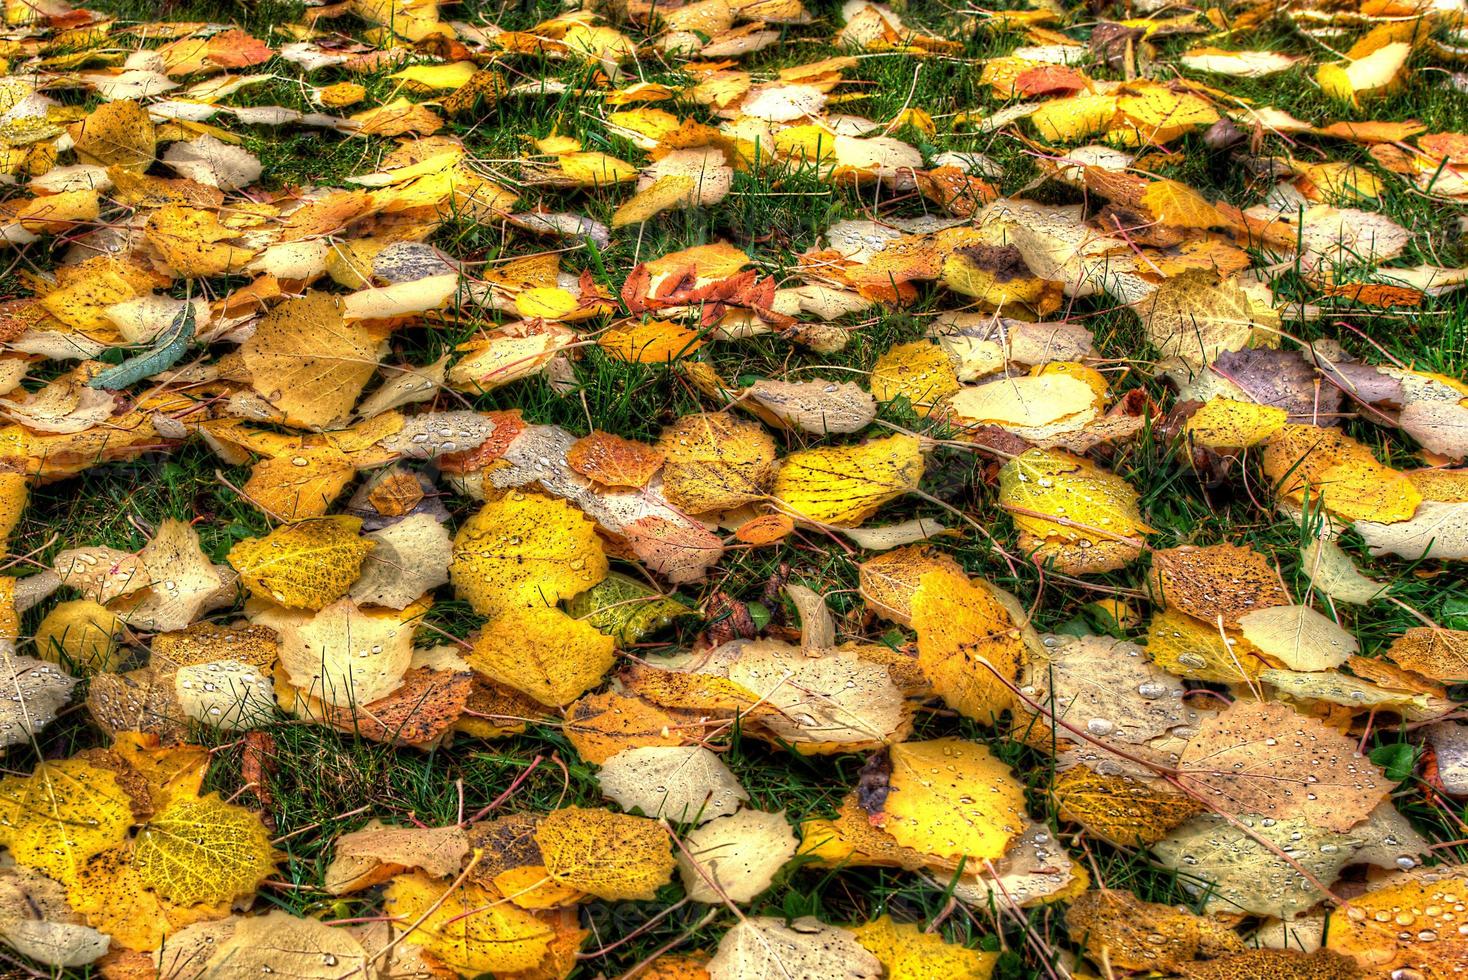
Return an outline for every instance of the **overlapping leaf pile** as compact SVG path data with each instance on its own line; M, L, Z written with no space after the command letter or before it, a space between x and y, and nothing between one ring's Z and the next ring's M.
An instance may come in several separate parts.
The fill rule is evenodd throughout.
M1446 978L1468 970L1464 801L1468 794L1468 636L1415 607L1426 579L1458 589L1468 536L1468 385L1463 380L1462 256L1468 32L1462 3L1139 5L911 13L866 0L809 8L798 0L590 3L523 23L428 0L345 0L251 30L204 22L132 22L56 0L6 0L0 104L3 235L15 291L0 307L0 529L13 556L0 583L0 937L7 961L110 977L712 977L718 980L1055 976ZM276 756L299 733L355 751L364 771L408 756L458 816L430 821L372 790L363 806L295 806L307 777ZM56 503L108 480L150 494L170 455L194 461L227 514L164 487L167 513L123 513L124 531L74 525ZM308 132L306 146L353 161L331 178L271 150ZM1311 122L1268 103L1280 76L1318 93ZM899 65L912 87L900 103L872 90L872 65ZM1448 243L1403 217L1404 201L1459 221ZM1203 153L1237 176L1229 194L1196 188ZM967 79L935 105L916 97L923 71ZM502 783L463 778L484 757L514 764ZM1409 363L1399 334L1422 330L1442 340Z

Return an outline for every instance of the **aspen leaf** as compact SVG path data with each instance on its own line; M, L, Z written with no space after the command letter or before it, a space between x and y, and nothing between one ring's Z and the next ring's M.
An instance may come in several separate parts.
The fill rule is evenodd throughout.
M1357 743L1283 704L1239 700L1220 713L1204 720L1181 754L1179 782L1232 812L1253 813L1276 819L1306 818L1330 830L1345 831L1364 820L1389 789L1380 769L1359 753Z
M1037 548L1036 557L1043 559L1054 553L1057 567L1063 571L1098 571L1119 568L1131 561L1140 551L1130 540L1151 530L1140 518L1137 493L1126 481L1086 460L1056 451L1033 449L1007 463L1000 472L1000 502L1011 514L1025 548ZM1094 562L1083 552L1095 550L1101 559ZM1063 548L1068 545L1081 550L1080 556Z
M493 615L520 607L549 605L588 589L607 576L607 562L593 523L565 502L540 495L512 490L496 501L489 502L464 524L456 536L450 574L457 593L483 615Z
M1254 610L1240 618L1239 625L1244 638L1261 652L1293 670L1304 671L1328 670L1339 666L1359 651L1359 645L1355 639L1332 620L1306 606L1287 605Z
M1184 546L1154 552L1150 583L1154 597L1167 608L1205 622L1221 621L1228 628L1237 629L1245 615L1257 610L1291 605L1291 598L1281 582L1278 574L1265 556L1248 547L1225 543L1200 548Z
M264 879L273 873L279 857L270 843L270 836L254 813L210 795L194 799L175 798L139 830L132 861L141 882L169 901L182 905L204 904L219 905L253 894Z
M924 341L918 341L894 346L884 353L873 366L871 377L872 396L884 403L903 396L915 406L930 406L959 390L958 380L946 351L940 346Z
M423 947L436 960L468 977L488 972L505 973L534 969L546 955L554 930L534 916L503 900L497 891L466 883L453 890L449 882L436 881L421 873L397 876L384 893L385 910L410 924L423 922L405 936L407 942Z
M551 811L542 821L534 834L548 872L554 880L609 901L652 900L658 888L669 882L675 864L671 841L657 821L598 809L571 807Z
M686 834L678 853L679 872L686 892L693 901L715 904L727 901L746 904L769 887L777 873L795 855L798 843L783 813L771 813L748 809L742 810L703 824Z
M414 624L419 612L359 608L350 598L342 598L312 614L275 608L257 612L253 621L276 630L281 635L280 663L291 683L302 692L334 706L366 705L390 693L399 686L411 660Z
M112 772L95 767L79 758L41 764L27 777L8 777L0 781L0 843L4 843L17 863L28 866L64 884L70 882L91 857L121 842L134 822L129 799Z
M204 968L206 976L235 980L269 974L306 980L328 980L348 971L366 972L369 968L367 953L347 928L329 926L314 918L297 917L279 909L242 918L228 939L220 943Z
M337 895L356 891L380 882L407 868L420 869L435 878L447 878L457 874L470 849L469 840L464 830L457 826L437 828L391 827L374 820L361 829L337 838L333 852L333 859L325 873L325 886L330 893Z
M707 968L711 980L776 980L783 977L798 980L875 980L883 975L883 964L858 942L852 933L805 915L786 924L780 919L765 917L745 917L726 932Z
M730 509L762 498L775 474L775 448L773 440L759 423L735 418L727 413L687 415L663 431L656 446L665 459L662 472L663 492L671 504L693 514Z
M566 705L599 683L615 661L615 644L612 637L579 620L573 619L554 607L512 607L487 622L466 658L475 670L499 684L519 690L549 707Z
M918 667L945 703L966 716L988 723L1016 703L1012 690L1027 656L1020 627L1014 622L1008 610L985 585L972 583L963 574L944 568L923 572L911 600L911 623L918 636Z
M875 956L884 966L888 980L920 980L940 976L963 980L988 980L999 957L997 953L980 951L947 942L940 934L926 932L916 923L896 923L886 914L877 919L852 929L852 933L860 944Z
M300 298L284 302L265 315L251 338L240 348L254 391L277 407L291 424L318 429L347 416L374 372L379 358L378 342L364 327L344 321L341 301L328 293L313 291Z
M1024 829L1024 791L1005 765L993 757L984 745L953 738L930 741L901 743L888 749L892 765L888 793L882 812L885 818L883 826L901 845L943 859L980 861L1002 857L1010 840Z
M704 823L733 813L749 797L734 775L716 754L701 746L678 747L650 745L623 749L605 759L597 776L603 794L626 810L640 810L644 816L669 819L676 823Z
M567 463L573 470L603 485L634 488L646 486L663 465L665 457L662 451L648 444L626 439L606 432L594 432L575 442L567 452Z
M678 718L645 700L613 691L584 696L566 709L566 736L585 762L600 766L623 750L645 746L678 746L684 741L678 733Z
M1222 923L1169 906L1143 901L1129 891L1107 889L1088 891L1077 897L1065 914L1068 927L1084 937L1086 953L1093 961L1110 963L1123 970L1175 970L1200 957L1210 957L1244 950L1243 939Z
M1425 627L1412 627L1402 633L1386 651L1386 656L1400 666L1429 678L1442 681L1461 681L1468 678L1468 631Z
M615 359L633 363L662 364L681 359L699 350L704 345L698 333L673 321L650 320L633 326L612 328L598 338L597 344Z
M45 659L64 667L72 673L85 676L116 669L125 657L118 645L117 638L124 630L123 621L102 605L87 599L57 604L36 628L34 640L36 651Z
M1468 952L1468 939L1459 931L1455 906L1468 899L1468 878L1460 866L1417 870L1406 880L1390 879L1383 885L1354 898L1348 906L1334 910L1329 915L1327 948L1352 957L1362 968L1381 973L1407 968L1428 977L1448 977L1458 970Z
M1110 775L1096 772L1083 765L1057 773L1052 789L1061 819L1078 822L1089 833L1122 846L1128 847L1149 845L1165 837L1175 827L1204 810L1203 804L1179 792L1155 787L1123 775Z
M917 438L898 435L846 447L825 447L793 453L782 460L770 493L796 517L839 526L857 526L875 513L883 504L916 488L925 467Z
M77 680L50 663L35 658L16 655L8 649L0 648L0 749L29 742L44 729L69 702Z
M351 517L337 516L282 526L262 538L248 538L236 544L229 553L228 560L251 592L289 608L319 610L345 595L359 574L363 560L373 550L373 542L360 536L361 521Z
M1187 438L1197 444L1212 449L1230 449L1249 448L1264 442L1285 424L1288 416L1284 409L1266 405L1258 405L1225 398L1213 398L1187 419L1184 429Z
M1316 537L1300 551L1301 569L1314 587L1336 601L1359 605L1368 604L1388 588L1386 584L1375 581L1362 574L1348 554L1332 541Z
M156 155L155 127L147 111L135 101L120 100L103 103L84 120L76 137L76 151L82 161L142 172L154 162Z

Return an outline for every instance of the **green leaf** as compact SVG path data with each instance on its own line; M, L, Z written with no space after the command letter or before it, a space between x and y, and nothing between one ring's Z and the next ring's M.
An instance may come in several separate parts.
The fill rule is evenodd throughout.
M642 582L614 571L595 586L567 601L567 611L573 618L582 620L606 635L612 636L620 646L627 646L668 625L679 617L692 614L693 610L674 598L663 595Z
M1416 766L1418 751L1416 747L1408 743L1398 743L1387 745L1381 745L1371 750L1369 754L1370 761L1383 769L1387 778L1396 782L1400 782L1410 777Z

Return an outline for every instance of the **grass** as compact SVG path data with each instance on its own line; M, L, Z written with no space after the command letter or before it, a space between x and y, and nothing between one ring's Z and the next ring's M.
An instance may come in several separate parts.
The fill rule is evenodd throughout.
M374 892L335 899L318 890L334 838L371 818L438 825L485 807L540 758L506 807L518 810L601 803L592 768L581 763L557 727L538 724L521 736L488 743L469 739L429 752L397 750L317 727L282 722L271 728L279 763L264 792L241 797L268 806L288 858L263 900L297 913L345 919L373 913ZM93 468L78 478L37 488L12 547L43 564L61 548L86 543L136 550L164 517L196 519L207 551L219 561L235 541L266 530L264 518L231 490L248 476L195 444L175 453ZM922 212L922 203L829 186L811 170L776 171L738 174L731 196L716 207L666 215L616 239L596 260L568 255L568 266L608 270L614 290L634 261L725 238L747 247L766 270L779 274L835 220ZM1032 186L1037 167L1018 140L949 125L954 113L999 108L979 79L982 59L1008 51L1022 39L983 31L961 16L916 3L914 18L966 43L961 57L920 60L897 54L863 55L853 73L860 96L840 109L881 121L918 107L938 121L938 135L899 131L926 154L982 151L1002 166L1001 191L1014 195ZM902 920L935 921L949 939L1003 951L998 977L1038 976L1039 959L1016 922L993 909L944 914L944 892L912 875L875 869L824 870L807 866L788 869L747 914L814 915L833 922L861 921L887 910ZM1108 464L1139 488L1155 546L1244 542L1277 559L1287 582L1303 593L1299 528L1256 506L1239 480L1205 489L1173 447L1145 438L1115 451ZM559 396L537 378L476 399L477 409L522 408L529 420L646 439L687 412L711 409L674 371L615 362L593 347L577 365L578 390ZM1468 366L1468 292L1459 292L1409 316L1337 305L1316 321L1286 324L1295 337L1334 336L1357 354L1380 357L1364 337L1409 365L1460 377ZM819 357L775 337L708 345L703 353L726 379L826 376L859 379L891 344L918 337L943 300L932 295L910 310L869 315L840 354ZM765 585L777 574L826 594L845 631L907 642L911 635L864 622L856 593L856 557L798 535L787 548L730 551L715 575L718 588L738 600L767 602ZM569 94L507 97L480 119L452 124L478 160L511 160L525 153L525 137L573 134L589 148L639 160L634 147L605 129L598 99ZM1325 99L1302 68L1264 81L1219 83L1231 93L1315 121L1418 118L1435 130L1468 131L1468 102L1419 69L1400 92L1359 111ZM800 818L830 814L857 776L861 756L808 758L736 736L724 756L759 805ZM988 578L1036 606L1042 630L1106 629L1090 603L1143 585L1139 566L1077 586L1042 577L1027 563L1012 571L982 537L971 532L944 544L972 574ZM655 902L588 907L594 945L617 945L575 976L618 975L667 943L710 949L731 919L727 914L696 928L703 910L685 906L644 931L638 929L682 893L673 885ZM330 183L373 169L392 143L264 128L248 130L245 145L263 160L267 186ZM1414 231L1407 259L1451 266L1468 262L1462 211L1400 190L1399 184L1379 202L1363 203ZM1392 582L1392 596L1443 626L1468 629L1468 581L1439 564L1365 560L1369 573ZM994 505L993 469L970 453L940 448L930 461L925 491L990 526L1001 542L1012 543L1012 530ZM1260 202L1267 186L1192 135L1178 141L1155 171L1243 207ZM1156 399L1169 398L1165 384L1151 376L1139 320L1102 302L1082 301L1075 310L1095 332L1102 354L1127 369L1112 372L1118 392L1140 386ZM98 4L126 20L234 20L260 36L301 17L295 4L111 0ZM1075 838L1072 828L1059 828L1094 878L1153 900L1197 904L1170 875L1142 855ZM1034 815L1051 817L1049 757L949 713L919 719L923 738L954 734L987 742L1027 781ZM545 242L467 221L449 220L432 241L461 259L488 261L540 251ZM830 55L837 3L813 3L819 23L744 61L760 73ZM1402 811L1435 840L1462 838L1460 818L1427 801L1414 775L1395 794ZM234 103L313 110L291 64L275 61L261 68L281 78L241 92ZM1353 627L1369 656L1417 621L1399 606L1379 603L1353 614ZM454 8L453 17L522 29L558 11L553 3L467 3ZM403 332L394 339L396 357L424 364L473 331L474 323ZM45 732L37 749L44 758L66 755L99 740L79 709ZM623 194L549 191L542 203L607 221ZM228 795L240 791L242 746L218 736L210 785ZM1353 419L1345 427L1391 461L1409 463L1415 449L1396 434ZM1358 146L1321 142L1295 147L1305 157L1375 165ZM452 635L465 636L478 622L462 603L443 601L431 622ZM1287 26L1273 25L1248 42L1306 53L1310 43ZM563 63L514 61L517 78L577 78ZM1043 907L1027 913L1035 934L1063 943L1060 913ZM890 507L890 516L952 518L943 508L917 500ZM884 405L881 421L909 429L927 427L905 404ZM702 624L691 619L658 639L668 649L690 644ZM678 85L687 77L657 62L645 62L643 78ZM378 102L394 89L384 70L360 80ZM36 758L22 751L4 761L9 771L29 771ZM1402 733L1378 727L1372 744L1394 744ZM1160 64L1191 39L1166 39ZM347 77L329 68L311 77L315 85ZM707 118L705 110L680 101L672 111ZM349 18L331 25L351 34L366 26ZM453 500L457 519L473 512L472 501ZM784 450L802 448L803 437L783 435ZM1283 155L1288 147L1271 138L1262 150ZM1463 861L1468 851L1458 845L1439 852ZM44 609L28 613L24 628L33 631ZM48 258L33 252L23 260L43 269ZM708 589L680 590L695 605ZM21 291L12 273L0 290Z

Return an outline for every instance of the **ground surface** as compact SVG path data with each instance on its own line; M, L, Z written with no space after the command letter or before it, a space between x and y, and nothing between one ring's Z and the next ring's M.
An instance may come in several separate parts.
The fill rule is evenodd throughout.
M467 740L427 753L393 749L309 725L284 723L272 728L280 766L270 783L271 813L288 861L262 898L294 912L348 918L373 912L366 898L331 899L316 890L333 839L370 816L444 824L495 799L536 757L554 754L565 766L539 765L513 797L516 809L601 802L596 782L555 726L496 742ZM219 561L235 541L266 530L264 518L234 493L248 469L225 467L197 442L178 454L104 467L37 489L11 549L41 562L69 543L85 541L134 551L165 516L197 520L207 550ZM917 106L934 119L938 133L897 131L929 156L948 150L983 152L1003 164L999 190L1013 194L1036 176L1030 149L1012 136L954 127L954 114L1000 108L979 80L982 59L1006 52L1020 40L970 27L962 10L913 3L912 20L965 43L961 56L917 60L904 54L866 54L853 74L864 81L846 110L880 121ZM634 234L620 233L598 261L613 270L687 246L726 238L746 248L766 270L780 270L839 218L921 213L922 201L874 201L801 172L776 180L768 173L737 173L732 194L715 207L664 214ZM1141 512L1157 533L1153 546L1245 542L1276 558L1288 583L1298 584L1299 530L1258 506L1238 483L1206 491L1175 451L1144 438L1118 451L1111 467L1142 491ZM529 420L646 439L701 404L695 393L667 368L615 362L593 347L578 365L579 391L563 398L536 379L473 400L477 409L521 407ZM1468 290L1402 314L1344 307L1310 323L1285 325L1305 337L1329 334L1360 353L1384 352L1422 369L1460 378L1468 367ZM944 910L945 895L912 875L872 869L805 869L789 871L748 912L860 922L885 909L924 921ZM1420 119L1434 131L1468 131L1468 97L1450 92L1423 58L1399 92L1358 111L1324 98L1303 68L1256 82L1228 81L1227 90L1314 121ZM814 365L859 379L890 345L922 336L926 304L899 313L881 312L859 322L846 351L823 357L773 338L710 346L704 352L725 378L792 377ZM486 163L519 157L526 137L571 134L588 146L634 160L636 151L604 129L598 101L572 96L506 99L483 118L450 127ZM830 813L855 780L861 756L808 758L737 738L725 757L758 805L803 817ZM729 552L714 580L730 598L769 605L765 584L782 569L824 595L838 615L857 607L855 557L821 539L796 535L786 547ZM1107 629L1086 605L1103 596L1131 598L1144 582L1141 568L1095 578L1085 587L1043 578L1026 564L1015 573L973 532L947 545L969 571L1004 586L1038 609L1038 625L1050 630ZM692 929L705 910L687 905L643 931L659 902L593 909L591 948L608 948L579 975L618 975L670 940L707 948L723 932L723 922ZM244 144L264 162L266 185L338 183L387 151L388 143L305 131L262 137L258 129ZM1408 192L1360 205L1382 210L1414 233L1407 258L1444 266L1468 264L1461 209ZM1438 564L1375 559L1368 571L1393 581L1392 596L1444 627L1468 629L1468 581ZM1139 386L1163 397L1167 387L1153 378L1136 316L1083 301L1075 310L1094 331L1116 392ZM1158 174L1188 182L1209 197L1247 206L1258 202L1266 187L1192 133L1170 145L1182 155ZM935 454L924 487L931 495L1007 537L983 463L958 449ZM117 1L99 4L128 19L233 20L260 36L300 15L293 5ZM1088 841L1077 852L1096 879L1158 901L1190 902L1171 877L1140 856ZM1028 977L1038 968L1013 919L949 914L941 929L952 940L1007 950L997 976ZM1047 814L1048 759L949 713L921 718L920 735L958 734L987 742L1034 787L1033 813ZM745 59L745 69L763 71L836 53L822 40L832 29L792 29L790 40ZM1356 632L1369 655L1417 621L1399 605L1378 603L1356 617ZM491 228L451 222L433 241L454 256L484 261L505 257ZM1456 818L1430 806L1409 778L1396 794L1399 807L1437 840L1462 838ZM524 28L557 11L553 5L464 3L453 16ZM99 742L83 710L73 710L38 746L50 758ZM281 81L247 91L241 103L309 109L290 65L271 63ZM240 745L221 737L209 782L228 796L240 787ZM419 332L401 341L403 353L422 364L464 338L449 331ZM1405 465L1415 448L1375 426L1348 420L1347 430ZM1270 27L1240 43L1315 54L1313 43L1286 27ZM477 622L463 603L441 601L431 622L461 637ZM592 193L577 198L586 213L607 221L620 196ZM1063 937L1057 914L1041 907L1028 913L1040 936ZM930 425L902 406L886 405L883 420L921 431ZM690 643L708 623L692 619L651 649ZM932 504L912 499L891 509L892 516L948 514ZM679 72L645 61L639 67L647 81L680 82ZM6 770L27 772L35 760L24 752L5 759ZM33 249L15 260L12 273L47 260ZM1332 157L1368 161L1363 150L1334 144ZM365 82L374 97L394 84L377 76ZM1391 744L1399 734L1377 729L1371 744ZM683 591L693 604L710 594L711 586ZM450 500L460 516L474 504Z

